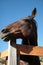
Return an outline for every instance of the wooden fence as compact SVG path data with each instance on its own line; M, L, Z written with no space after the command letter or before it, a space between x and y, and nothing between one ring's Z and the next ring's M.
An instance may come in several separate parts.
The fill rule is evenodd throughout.
M1 58L7 56L8 56L8 65L19 65L20 55L20 54L23 55L32 55L39 56L43 56L43 47L38 46L34 46L24 45L19 45L18 43L18 45L13 42L15 41L9 43L9 45L8 50L2 53L0 57Z
M14 40L13 42L10 42L9 45L8 58L8 65L21 65L19 64L20 58L20 54L23 55L32 55L39 56L43 56L43 47L35 46L22 45L19 45L15 44Z

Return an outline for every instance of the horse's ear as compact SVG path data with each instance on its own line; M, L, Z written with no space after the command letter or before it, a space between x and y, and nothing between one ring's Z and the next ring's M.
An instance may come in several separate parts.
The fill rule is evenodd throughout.
M36 9L35 7L33 11L32 10L32 15L31 15L33 19L35 17L36 13Z

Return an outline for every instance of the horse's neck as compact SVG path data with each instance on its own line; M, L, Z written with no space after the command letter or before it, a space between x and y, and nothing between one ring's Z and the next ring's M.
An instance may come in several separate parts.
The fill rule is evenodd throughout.
M22 44L27 45L29 44L28 41L29 40L25 38L22 40Z
M30 45L37 46L37 37L36 39L34 38L33 38L28 41L30 41Z
M22 42L22 44L29 45L37 46L37 39L33 39L29 40L28 38L28 40L24 39Z

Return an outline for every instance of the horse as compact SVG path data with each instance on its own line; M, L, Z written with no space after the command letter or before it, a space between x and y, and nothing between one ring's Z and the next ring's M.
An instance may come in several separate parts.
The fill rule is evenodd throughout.
M21 19L11 24L10 24L4 28L2 29L1 34L1 38L5 41L10 41L8 40L12 41L11 40L13 41L14 39L16 44L16 39L21 38L22 40L22 44L25 45L29 45L38 46L37 39L37 23L34 18L36 15L36 11L37 13L36 8L34 8L31 15ZM29 63L29 65L40 65L40 61L38 56L31 56L33 55L29 56L31 55L27 56L26 54L26 56L22 55L20 55L20 59ZM28 48L27 50L29 50Z

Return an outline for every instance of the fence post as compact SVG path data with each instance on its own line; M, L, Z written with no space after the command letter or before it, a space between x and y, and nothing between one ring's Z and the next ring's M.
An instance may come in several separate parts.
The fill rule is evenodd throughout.
M8 54L8 65L17 65L17 51L15 41L10 41L9 45Z

